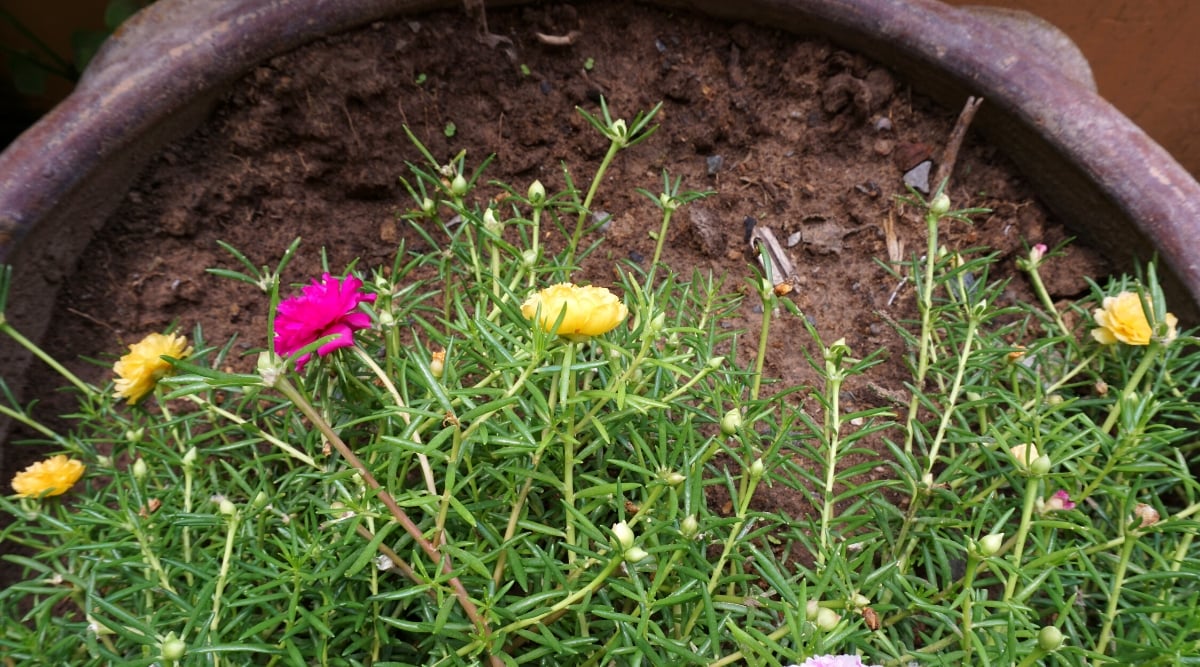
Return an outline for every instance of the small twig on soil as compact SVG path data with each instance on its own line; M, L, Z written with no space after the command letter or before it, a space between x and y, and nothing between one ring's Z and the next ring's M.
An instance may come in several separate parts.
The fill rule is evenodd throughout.
M969 96L953 128L940 160L932 183L934 187L940 187L942 183L946 181L946 186L943 191L950 189L948 179L952 174L960 149L966 133L979 107L983 102L982 98Z
M551 46L563 47L572 45L584 34L578 30L573 30L564 35L549 35L538 32L534 34L540 43Z

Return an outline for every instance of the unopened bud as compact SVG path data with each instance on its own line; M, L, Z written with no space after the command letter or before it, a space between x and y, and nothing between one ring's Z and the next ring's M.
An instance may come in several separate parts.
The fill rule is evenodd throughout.
M698 521L694 515L689 515L681 521L680 527L680 531L683 537L690 539L696 536L699 531Z
M483 222L486 229L494 234L499 234L501 231L501 223L498 221L492 208L485 209L483 216Z
M735 408L726 412L720 423L720 429L722 434L728 437L736 434L740 429L743 423L740 409Z
M436 206L436 202L427 197L422 200L421 205L421 209L423 213L427 215L431 215L434 213Z
M456 174L451 182L450 189L451 194L457 197L461 197L466 194L468 188L468 184L465 178L460 174Z
M649 554L645 550L637 546L627 549L624 553L624 558L627 563L636 563L649 557Z
M144 428L139 428L126 431L125 436L128 441L133 444L137 444L140 443L144 435Z
M252 505L255 509L259 509L267 505L269 499L266 493L260 490L255 496L252 501Z
M232 501L222 498L219 503L219 512L224 515L229 516L236 514L236 507Z
M529 187L527 191L527 197L531 203L537 205L545 201L546 192L544 187L540 180L535 180Z
M143 458L138 458L132 466L132 473L135 479L142 480L148 475L148 466Z
M647 325L646 334L652 338L658 336L665 326L665 312L660 312L652 318L650 322Z
M751 465L749 471L752 479L759 479L765 474L765 464L761 458L757 458Z
M708 359L706 364L710 369L715 370L721 367L725 360L725 356L716 356Z
M1139 528L1146 528L1155 525L1160 519L1160 515L1158 511L1151 506L1144 503L1137 503L1133 511L1134 516L1139 522Z
M187 647L186 643L173 632L169 632L162 641L160 648L162 659L170 661L178 661L185 655Z
M1003 545L1004 537L1004 533L993 533L983 537L979 540L978 547L979 554L984 557L989 557L993 556L999 552Z
M1030 467L1030 474L1037 476L1043 476L1049 473L1052 466L1051 460L1048 456L1043 454L1033 461Z
M634 534L632 530L625 521L621 521L612 525L612 530L621 548L626 551L632 548L634 544Z
M432 353L429 365L429 369L432 376L437 379L443 378L444 370L445 351L436 351Z
M523 251L521 256L522 260L522 265L524 269L529 270L533 268L537 260L538 253L533 248L528 248Z
M182 459L182 462L185 467L190 467L194 465L198 457L197 449L193 446L185 453Z
M815 624L820 630L827 632L834 630L837 626L840 620L840 616L836 612L829 608L825 607L820 607L817 613Z
M1060 630L1053 626L1045 626L1039 631L1037 641L1038 647L1044 651L1049 652L1055 651L1063 645L1064 638Z
M677 471L669 471L664 476L664 481L670 486L674 487L679 485L686 481L686 476Z
M815 622L821 609L818 600L811 599L806 602L806 620Z
M940 217L946 214L950 210L951 204L949 197L943 192L941 192L929 202L929 212L933 215Z

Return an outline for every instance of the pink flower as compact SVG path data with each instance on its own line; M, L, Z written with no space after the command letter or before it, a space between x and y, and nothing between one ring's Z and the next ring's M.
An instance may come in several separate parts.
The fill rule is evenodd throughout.
M798 665L793 665L790 667L872 667L864 664L859 656L845 655L824 655L820 656L811 657Z
M285 357L322 338L333 334L338 336L319 347L316 352L323 357L336 349L354 346L353 331L370 328L371 321L368 315L356 309L360 302L373 302L377 296L358 292L363 282L352 275L340 280L326 273L318 280L314 279L312 284L303 288L301 294L282 301L278 307L275 323L275 352ZM297 359L296 369L301 371L312 355L306 354Z
M1053 509L1070 510L1075 508L1076 503L1070 500L1069 494L1064 490L1057 490L1052 496L1047 505Z

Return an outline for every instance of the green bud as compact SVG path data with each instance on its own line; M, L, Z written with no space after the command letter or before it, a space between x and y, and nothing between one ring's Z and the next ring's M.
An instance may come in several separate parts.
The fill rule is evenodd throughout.
M456 174L451 182L450 189L451 194L457 197L461 197L467 193L468 188L468 184L465 178L460 174Z
M663 329L665 325L665 313L660 312L648 323L646 332L649 337L657 337Z
M132 473L135 479L142 480L148 475L148 466L143 458L138 458L134 463L132 467Z
M752 479L759 479L765 474L765 464L761 458L758 458L751 464L749 472Z
M1053 626L1045 626L1039 631L1037 642L1040 649L1047 652L1053 652L1060 648L1064 642L1064 638L1060 630Z
M680 527L680 531L683 537L687 539L692 539L698 534L699 530L698 520L696 519L695 515L689 515L681 521Z
M273 388L283 371L282 360L275 358L271 352L267 351L263 351L259 355L257 363L257 370L263 381L264 386Z
M929 210L930 214L940 217L949 212L951 206L951 202L948 196L944 192L940 192L933 200L929 202Z
M221 499L219 503L219 510L221 514L228 516L232 516L236 514L236 507L233 502L227 499Z
M1003 545L1004 537L1004 533L992 533L980 539L978 545L978 552L983 557L989 557L993 556L999 552Z
M645 550L640 547L635 546L624 551L624 558L627 563L636 563L649 557L649 554Z
M162 641L160 647L161 655L164 660L173 661L178 661L185 655L187 647L186 643L173 632L169 632Z
M195 447L193 445L185 454L182 459L182 462L185 467L193 467L198 457L198 453Z
M616 538L618 543L623 550L627 551L633 547L635 538L632 530L625 521L621 521L612 525L612 530Z
M269 498L265 492L260 490L255 496L252 501L252 506L257 509L264 507L268 502Z
M707 367L713 370L720 368L723 364L725 360L725 356L716 356L708 359L706 363Z
M821 608L817 599L809 599L806 604L806 621L815 622L817 618Z
M537 260L537 252L531 248L522 251L522 265L524 269L529 270L533 268Z
M540 180L535 180L529 187L527 193L527 197L532 204L536 205L540 204L545 201L546 192L544 187Z
M677 471L667 471L663 478L668 485L674 487L679 485L686 481L686 477Z
M494 234L501 234L501 224L496 217L492 207L485 210L483 217L483 222L486 229Z
M421 210L425 215L430 216L434 213L436 206L436 202L427 197L422 200L421 205Z
M628 136L628 131L626 123L623 119L617 119L610 124L610 131L614 137L620 139L623 145Z
M821 631L829 632L835 629L840 621L840 617L836 612L829 608L825 607L819 607L817 614L815 624Z
M1052 466L1051 460L1048 456L1043 454L1033 461L1030 466L1030 474L1036 476L1042 476L1048 474Z
M722 434L728 437L737 434L742 425L742 416L739 409L735 408L726 412L720 423L720 429Z
M128 441L133 444L137 444L142 441L144 434L144 428L139 428L126 431L125 436Z

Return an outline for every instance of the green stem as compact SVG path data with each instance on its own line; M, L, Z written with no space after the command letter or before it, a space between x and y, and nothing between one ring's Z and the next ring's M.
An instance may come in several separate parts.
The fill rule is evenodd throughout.
M98 393L97 389L85 383L56 360L46 353L38 346L24 336L0 316L0 333L4 333L45 363L85 394L89 398L95 398Z
M267 433L251 422L237 415L215 405L204 399L194 395L187 395L186 398L196 404L202 406L227 420L240 426L252 429L255 435L272 444L296 459L311 467L320 470L321 468L313 458L295 448L291 445Z
M832 522L834 507L834 486L836 478L836 468L840 443L840 388L845 375L841 370L833 366L832 362L827 362L827 389L825 417L824 421L825 427L826 451L824 493L824 500L822 507L820 537L821 548L817 555L818 562L824 564L830 549L830 527Z
M773 308L770 298L764 294L762 300L763 311L760 332L750 396L752 401L757 400L759 396L767 346Z
M927 247L925 261L925 276L921 286L919 305L921 316L921 333L918 341L919 347L917 371L914 380L914 392L909 405L904 446L906 454L911 456L919 407L919 392L923 386L929 369L932 341L932 297L938 242L938 216L928 213L925 217L927 228Z
M213 597L212 619L210 625L210 629L215 632L219 628L220 607L224 588L226 584L238 525L240 521L240 513L235 509L234 513L230 515L228 521L226 543Z
M1124 542L1113 578L1112 588L1109 592L1103 625L1099 636L1094 647L1094 651L1101 654L1107 654L1106 646L1109 642L1113 625L1118 612L1118 606L1125 576L1129 566L1130 559L1138 537L1139 532L1133 531L1129 538Z
M605 174L613 159L625 143L613 140L594 176L584 199L575 229L570 240L566 260L564 264L568 269L574 265L578 244L581 238L586 221L591 212L591 205Z
M372 370L387 390L400 411L400 415L406 426L411 425L411 418L405 410L406 405L390 378L368 353L356 344L353 348L358 357ZM428 457L422 452L417 455L422 471L427 491L432 495L438 495L435 478ZM421 444L420 432L414 432L412 436L416 444Z
M1022 560L1024 548L1031 524L1032 515L1039 488L1039 477L1029 476L1026 482L1022 516L1015 539L1011 561L1012 565L1012 571L1007 581L1003 600L1007 601L1011 599L1016 588L1022 567Z
M1101 428L1101 433L1108 433L1116 423L1123 405L1141 382L1146 373L1156 360L1163 348L1161 344L1153 340L1138 366L1122 390L1121 394L1111 408L1109 414Z
M563 501L567 509L564 517L568 564L573 564L575 559L574 547L576 543L576 534L574 522L575 497L574 488L574 470L577 427L575 420L575 405L573 400L576 394L574 363L576 344L569 341L565 347L563 358L562 380L563 384L560 388L564 413L563 417L566 423L566 432L563 439L564 448L563 461Z
M974 315L969 315L966 336L961 350L958 356L956 371L946 402L941 411L941 419L931 447L926 466L926 473L931 473L936 463L940 448L945 436L950 421L955 412L955 408L964 377L968 361L971 355L975 335L979 324Z
M1070 338L1071 335L1060 314L1049 295L1044 285L1036 265L1028 270L1028 272L1035 291L1044 308L1054 316L1055 322L1062 336Z
M674 209L669 205L664 207L664 211L660 228L656 241L656 245L646 282L645 289L648 293L651 291L654 277L661 255L669 225Z

